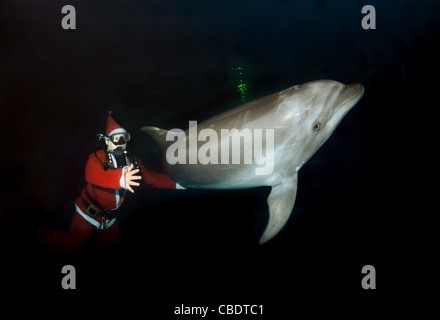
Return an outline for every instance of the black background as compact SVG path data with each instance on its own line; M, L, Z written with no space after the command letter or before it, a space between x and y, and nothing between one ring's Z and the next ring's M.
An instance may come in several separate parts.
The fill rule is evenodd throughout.
M412 295L411 286L424 282L409 272L414 265L424 266L422 249L430 244L424 230L430 215L425 206L430 194L422 182L423 177L433 178L433 172L422 173L430 164L436 145L427 142L439 122L429 113L435 109L438 80L439 1L241 1L41 0L35 1L5 0L0 3L0 99L2 127L2 186L0 223L1 289L8 296L38 302L40 312L52 313L55 301L76 309L91 305L98 309L115 309L161 319L171 318L175 305L263 304L266 318L277 319L296 314L308 301L310 313L327 312L327 303L340 312L358 306L360 315L379 306L389 306L391 297ZM189 120L202 120L243 103L236 87L240 78L233 68L244 67L243 80L248 84L247 101L301 83L327 77L344 83L359 82L365 86L365 96L347 115L330 139L299 172L299 190L290 222L275 239L262 246L256 243L267 222L266 199L270 190L264 187L248 190L208 191L195 190L173 191L140 187L125 203L121 218L121 245L110 250L91 243L74 256L34 244L33 235L36 224L64 228L73 212L73 202L81 187L84 164L95 143L96 134L104 131L106 112L111 109L116 120L132 134L131 150L151 169L160 171L158 151L153 142L138 130L146 124L166 128L186 128ZM361 268L369 263L377 270L377 291L361 289ZM77 290L63 291L61 268L70 263L77 269ZM363 30L361 8L368 3L376 7L377 30ZM77 30L63 30L61 9L65 4L76 6Z

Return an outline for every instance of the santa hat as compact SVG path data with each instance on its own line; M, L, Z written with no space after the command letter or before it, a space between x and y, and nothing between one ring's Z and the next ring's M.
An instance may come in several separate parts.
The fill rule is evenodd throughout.
M111 115L113 111L109 111L106 123L106 136L109 136L113 134L123 133L127 133L128 132L117 123L116 122Z

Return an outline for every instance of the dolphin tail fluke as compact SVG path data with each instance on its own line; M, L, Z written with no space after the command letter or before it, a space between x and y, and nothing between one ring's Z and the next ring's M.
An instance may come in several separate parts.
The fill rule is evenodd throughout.
M272 189L267 201L269 209L269 220L265 230L258 243L262 244L270 240L281 230L288 220L292 211L296 197L297 187L297 174L295 174L293 179L285 180L281 183L272 187Z

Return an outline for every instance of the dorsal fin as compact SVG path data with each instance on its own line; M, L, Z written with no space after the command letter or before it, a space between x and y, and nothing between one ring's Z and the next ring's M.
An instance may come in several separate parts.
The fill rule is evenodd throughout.
M145 126L141 128L142 132L146 133L151 136L158 145L161 151L163 151L173 142L171 141L166 141L166 137L168 132L168 130L167 130L152 126Z

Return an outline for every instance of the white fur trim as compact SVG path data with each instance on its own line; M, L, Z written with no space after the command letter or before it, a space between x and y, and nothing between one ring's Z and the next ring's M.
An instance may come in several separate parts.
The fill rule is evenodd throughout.
M119 181L121 188L126 189L127 189L125 185L125 174L127 171L129 167L128 166L124 166L123 168L121 177Z
M109 133L110 134L107 136L111 136L113 134L127 133L127 131L123 128L117 128L113 130Z
M76 211L86 220L93 225L98 229L100 229L100 223L83 212L82 211L79 207L79 206L75 204Z
M176 181L176 189L178 190L182 190L186 189L186 188L182 186L178 183Z
M75 204L76 210L83 218L100 230L105 229L105 227L108 228L113 225L116 220L116 217L110 220L103 218L101 222L102 223L100 223L86 214Z

